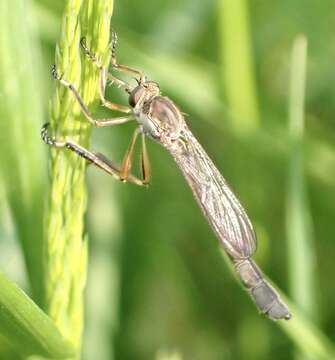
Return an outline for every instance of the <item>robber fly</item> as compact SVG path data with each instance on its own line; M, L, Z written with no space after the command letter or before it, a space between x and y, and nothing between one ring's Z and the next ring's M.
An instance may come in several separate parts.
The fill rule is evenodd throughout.
M109 73L95 55L88 47L84 38L80 40L81 47L89 59L99 68L100 74L99 92L102 103L105 107L124 113L124 116L107 119L94 119L75 87L56 72L56 66L52 71L53 77L72 92L86 118L92 125L99 127L123 124L131 120L136 120L138 125L134 133L121 166L117 166L100 153L94 153L69 140L61 141L52 137L48 133L48 124L44 125L41 131L42 138L48 145L59 148L67 148L122 181L126 181L139 185L147 185L150 180L150 166L144 137L149 137L163 146L173 157L189 185L202 211L232 262L244 286L259 310L273 320L282 319L290 320L291 316L288 308L271 285L266 281L257 265L251 258L256 250L256 236L252 225L245 211L225 180L187 126L183 115L176 105L167 97L162 96L159 85L152 81L148 81L142 72L123 65L119 65L116 60L116 49L117 37L113 32L111 47L111 65L113 70L135 76L137 80L137 85L133 86ZM124 106L112 103L105 98L105 89L108 80L128 93L129 106ZM131 162L134 145L139 134L142 139L142 154L141 158L142 172L141 178L131 174Z

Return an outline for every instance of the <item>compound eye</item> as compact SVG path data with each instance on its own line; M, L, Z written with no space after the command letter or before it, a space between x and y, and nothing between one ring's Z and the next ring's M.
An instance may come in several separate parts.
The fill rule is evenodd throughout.
M132 108L134 108L141 97L144 91L144 88L141 86L137 86L131 93L128 100L129 104Z

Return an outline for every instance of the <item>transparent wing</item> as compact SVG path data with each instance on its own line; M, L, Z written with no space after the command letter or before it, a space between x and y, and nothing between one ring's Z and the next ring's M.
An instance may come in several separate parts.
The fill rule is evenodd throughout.
M204 150L187 128L184 133L183 140L181 140L172 147L168 149L177 163L190 186L196 199L208 221L221 241L225 249L233 259L239 259L251 257L256 250L256 237L251 223L246 213L238 200L231 190L226 182Z

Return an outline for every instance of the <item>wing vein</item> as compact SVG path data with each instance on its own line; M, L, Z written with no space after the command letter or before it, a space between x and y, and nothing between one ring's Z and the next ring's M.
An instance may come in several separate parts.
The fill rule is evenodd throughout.
M171 153L191 188L196 199L205 216L229 255L235 259L250 258L256 250L256 237L251 223L245 211L225 180L215 166L204 150L188 129L185 129L182 140L177 141L174 146L168 149Z

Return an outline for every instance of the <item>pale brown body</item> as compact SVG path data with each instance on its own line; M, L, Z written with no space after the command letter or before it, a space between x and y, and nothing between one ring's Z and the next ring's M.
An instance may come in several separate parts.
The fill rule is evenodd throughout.
M272 320L283 319L290 319L291 315L286 305L273 288L264 278L260 270L251 258L256 250L256 237L251 223L243 208L216 167L186 125L183 115L177 107L169 98L161 96L158 84L146 80L142 73L124 66L116 64L115 55L115 43L112 50L112 64L116 70L139 75L138 86L132 87L127 83L109 74L109 78L128 92L130 108L108 102L104 97L104 93L106 82L106 71L82 42L83 48L90 59L99 66L101 74L100 93L103 104L112 109L121 111L132 115L139 123L120 169L100 154L93 153L70 141L62 142L48 137L46 126L42 130L42 136L45 142L55 147L66 147L121 180L126 180L139 185L147 184L150 178L149 162L146 149L144 136L150 137L166 148L172 156L181 170L191 189L202 211L233 263L235 269L248 292L261 312L267 314ZM111 119L94 120L74 87L55 72L57 79L65 86L69 87L80 104L86 117L93 125L100 126L119 124L129 121L131 117L127 116ZM131 167L131 157L138 133L142 133L142 161L143 179L139 179L130 173Z

